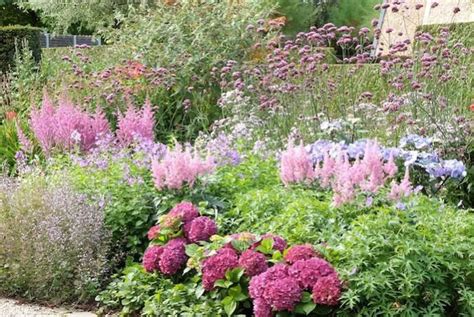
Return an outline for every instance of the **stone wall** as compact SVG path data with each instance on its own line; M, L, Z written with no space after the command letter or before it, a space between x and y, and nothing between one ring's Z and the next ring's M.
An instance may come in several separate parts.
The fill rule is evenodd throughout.
M381 20L382 26L380 39L377 44L376 54L383 56L387 54L389 46L397 42L409 38L412 42L418 26L432 24L443 24L469 22L474 22L474 0L404 0L399 12L393 12L390 7L381 13ZM411 55L412 51L410 46L406 52L397 53L400 55ZM430 8L434 2L438 3L438 7ZM393 3L395 0L385 0L384 3ZM423 7L417 10L415 5L423 5ZM453 10L457 7L461 10L456 13ZM392 32L386 32L392 30Z

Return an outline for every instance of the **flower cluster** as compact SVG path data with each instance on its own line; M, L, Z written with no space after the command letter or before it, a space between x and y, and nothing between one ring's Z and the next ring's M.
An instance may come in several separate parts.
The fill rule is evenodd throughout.
M110 131L109 124L102 112L98 111L94 114L90 114L80 109L76 106L64 95L60 98L58 107L55 106L45 91L43 99L42 107L31 112L31 127L43 150L48 155L53 148L68 150L78 146L82 151L87 151L94 147L99 138L111 132Z
M160 161L155 160L152 164L152 169L155 185L160 190L165 188L172 189L180 189L187 185L192 188L198 176L207 174L213 171L215 167L214 160L209 155L204 161L195 151L194 153L190 147L184 147L177 143L174 149L169 150Z
M328 262L321 258L317 257L315 252L310 245L301 245L290 248L285 258L286 262L277 264L258 275L253 276L249 285L249 293L253 301L254 314L258 317L262 316L272 316L271 311L293 311L295 307L302 299L303 291L312 291L312 298L314 303L322 305L337 305L341 292L341 283L335 270Z
M198 208L189 202L181 202L173 207L170 212L160 219L160 224L151 227L148 232L147 236L151 243L145 252L143 258L143 266L147 272L153 272L158 271L166 275L173 275L183 268L188 258L185 251L186 244L195 243L202 241L208 241L212 235L217 234L217 227L214 221L208 217L200 216ZM167 241L164 245L162 241Z
M309 182L317 180L323 188L330 188L333 192L333 205L339 206L354 199L358 192L364 192L370 197L381 189L392 178L391 191L388 197L393 200L398 200L413 193L413 187L410 181L409 166L418 166L430 174L432 178L447 177L459 179L466 175L464 164L456 160L441 160L436 153L422 152L415 150L410 150L410 146L417 149L428 148L432 145L430 139L414 135L410 135L402 139L400 148L383 148L375 140L360 140L351 144L339 143L324 140L320 140L304 148L301 146L297 149L290 143L287 150L282 153L280 174L284 184L300 182ZM401 183L395 182L394 178L399 170L395 160L403 160L405 167L405 175Z
M153 127L154 128L154 116L149 99L147 99L144 108L138 111L133 105L130 104L125 114L120 113L118 116L118 128L116 133L119 141L122 145L127 146L131 144L136 139L153 141L154 137Z
M298 304L302 303L303 291L313 292L312 298L315 303L323 305L337 305L341 292L341 283L335 270L328 262L321 258L318 252L309 244L301 245L295 245L287 249L287 242L281 237L270 233L260 236L246 232L230 235L223 239L220 249L208 251L201 263L202 280L203 288L207 291L218 289L220 284L215 283L221 280L226 280L228 271L242 269L245 278L249 280L248 292L252 301L254 314L258 317L271 317L273 312L286 311L293 311ZM281 257L284 253L282 260L274 265L272 259L276 255Z

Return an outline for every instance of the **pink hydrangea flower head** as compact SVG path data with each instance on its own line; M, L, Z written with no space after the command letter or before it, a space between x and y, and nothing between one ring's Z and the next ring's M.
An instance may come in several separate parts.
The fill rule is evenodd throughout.
M290 277L286 277L288 278L279 279L271 281L266 285L263 294L263 298L273 309L277 311L281 311L285 310L292 311L297 303L301 300L302 290L296 280Z
M241 254L239 261L239 266L243 268L247 276L254 276L264 272L268 269L267 259L264 254L251 250L246 250Z
M324 260L319 258L313 258L306 260L299 260L289 267L289 275L297 280L302 288L307 289L312 288L319 278L332 274L335 274L335 271L331 264Z
M263 292L266 285L266 276L265 272L258 275L252 277L249 284L249 294L251 298L255 300L256 299L260 298L263 296Z
M272 317L273 315L271 306L262 298L256 298L253 302L253 308L254 316L257 317Z
M142 264L146 271L149 272L153 272L159 270L159 264L160 258L163 252L163 247L155 245L151 246L149 246L146 250L144 254Z
M340 298L341 292L341 283L336 273L319 278L315 284L312 291L312 296L314 303L324 305L328 305L333 306L338 304Z
M159 233L160 231L160 227L157 225L153 226L148 230L147 236L149 240L153 240Z
M186 240L183 238L177 238L169 241L164 247L160 257L159 264L159 268L162 273L168 275L172 275L177 273L186 263L188 257L185 252Z
M194 243L201 241L208 241L210 237L217 233L217 225L213 220L208 217L201 216L196 218L189 222L184 225L184 233L189 242Z
M179 217L185 224L200 216L199 215L199 211L197 207L193 204L190 202L184 201L180 203L179 203L172 208L168 214L169 216L174 217Z
M302 245L295 245L291 247L287 250L287 252L284 257L284 258L288 263L292 264L300 260L307 260L312 258L318 256L313 247L309 244L304 244Z
M236 268L238 265L238 255L233 249L229 248L222 248L214 255L204 260L202 264L202 278L203 286L205 290L210 291L214 288L214 283L218 280L224 278L227 271Z

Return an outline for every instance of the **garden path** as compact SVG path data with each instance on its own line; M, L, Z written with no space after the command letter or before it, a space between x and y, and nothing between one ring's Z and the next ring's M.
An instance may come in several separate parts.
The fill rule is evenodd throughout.
M50 308L38 305L21 303L15 300L10 299L0 298L0 317L47 317L51 316L72 317L95 317L96 315L90 312L79 311L75 311L70 309L62 308Z

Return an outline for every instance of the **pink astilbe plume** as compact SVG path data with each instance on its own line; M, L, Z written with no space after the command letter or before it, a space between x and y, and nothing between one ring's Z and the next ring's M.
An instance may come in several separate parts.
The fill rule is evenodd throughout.
M287 185L291 183L303 182L304 181L309 183L314 179L315 175L310 157L302 144L295 147L292 141L290 141L286 150L282 153L281 158L281 163L280 176L284 184Z
M391 190L389 194L389 198L396 201L402 199L400 198L406 197L413 193L413 187L410 181L409 176L409 168L407 167L405 171L405 173L404 177L400 183L398 185L396 181L392 181L391 188Z
M177 143L174 149L167 152L161 161L153 161L152 165L152 169L155 185L160 190L165 188L172 189L180 189L185 186L193 187L195 182L198 177L212 172L215 168L215 164L213 160L210 156L205 159L201 158L196 151L192 151L190 147L183 148L183 146Z
M55 111L54 106L46 91L44 91L43 97L42 104L41 108L32 110L30 124L33 131L40 145L45 153L48 154L54 145L55 139L55 124L54 119Z
M64 95L60 98L58 107L56 109L45 91L41 109L33 110L31 114L31 127L43 150L48 155L53 148L69 150L77 146L83 151L87 151L94 147L100 136L110 133L109 125L103 113L99 111L92 115L80 109L76 106Z
M24 152L25 153L29 153L33 150L33 146L31 142L26 136L23 130L18 122L16 122L16 126L17 134L20 146L20 150Z
M118 116L118 128L116 133L120 143L124 146L128 146L137 138L144 140L148 140L152 141L154 135L153 131L154 125L154 115L150 101L147 99L143 108L144 109L139 110L130 104L125 114L120 113Z

